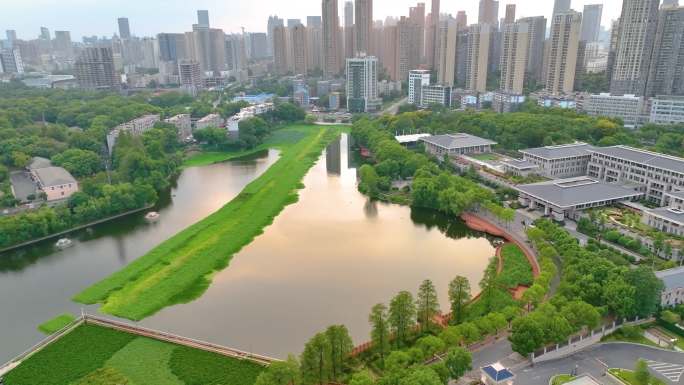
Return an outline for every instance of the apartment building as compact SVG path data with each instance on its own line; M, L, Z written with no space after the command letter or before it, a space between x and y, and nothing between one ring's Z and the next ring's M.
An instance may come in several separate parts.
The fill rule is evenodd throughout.
M190 114L179 114L172 117L168 118L163 121L166 123L173 124L178 131L179 139L184 140L192 135L192 123Z
M412 70L409 72L408 91L408 104L419 104L421 99L422 91L423 87L430 85L430 71L426 70Z
M196 129L202 129L210 127L218 128L222 126L223 120L219 114L209 114L197 121L195 125Z
M569 12L554 14L551 26L551 34L549 40L548 59L546 60L545 75L545 86L546 90L553 94L558 94L569 93L573 91L580 47L580 38L582 18L582 14L574 11L567 11Z
M150 114L132 120L117 126L108 133L106 138L108 149L111 156L117 140L121 133L125 133L136 136L142 135L145 132L154 127L155 124L160 121L160 116L157 114Z
M520 152L523 156L523 160L530 163L538 166L538 174L553 179L559 179L583 176L587 174L587 168L591 158L592 154L591 152L595 147L585 143L578 142L570 144L551 146L521 150Z
M640 190L644 192L647 198L662 207L669 201L669 194L684 190L684 159L676 157L626 146L612 146L614 147L596 148L590 149L591 157L587 172L588 176L610 183L617 183L639 185Z
M481 92L486 92L487 79L487 75L489 64L489 57L492 34L492 27L488 24L476 24L469 27L469 34L465 67L466 76L465 83L466 89Z

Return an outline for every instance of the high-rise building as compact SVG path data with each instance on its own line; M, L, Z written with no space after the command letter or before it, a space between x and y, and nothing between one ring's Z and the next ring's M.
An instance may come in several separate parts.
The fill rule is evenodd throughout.
M263 59L268 57L268 39L267 34L262 32L263 33L250 33L249 36L250 52L251 58L256 59Z
M43 40L50 41L51 39L51 37L49 29L45 27L41 27L40 29L41 33L40 34L40 38Z
M318 28L322 27L321 16L307 16L307 27L310 28Z
M159 53L161 61L170 62L176 62L186 57L185 50L185 34L179 33L161 33L157 35L159 47Z
M546 36L546 31L547 19L543 16L538 16L534 17L530 17L522 18L518 21L528 25L528 34L529 40L528 47L527 72L526 76L528 81L537 84L543 82L542 74L544 55L544 48Z
M434 68L437 60L437 51L436 47L439 29L440 9L440 0L432 0L431 5L430 17L428 25L428 29L426 35L426 52L427 64L429 68Z
M59 57L60 56L67 58L71 58L73 54L73 48L71 39L69 31L55 31L55 38L53 47Z
M412 70L409 72L408 85L408 104L420 104L422 96L422 90L424 86L430 85L430 70Z
M623 0L615 59L612 70L612 77L610 87L610 93L617 95L631 94L644 95L649 72L649 64L655 39L658 17L659 0Z
M284 75L288 73L290 67L288 61L288 49L287 28L283 26L276 26L273 30L273 48L274 70L277 75Z
M200 27L208 28L210 27L208 10L198 10L197 12L197 16L198 24Z
M479 7L478 24L488 24L492 27L498 25L499 21L498 14L499 16L499 1L495 0L480 0Z
M663 0L662 6L679 6L679 4L678 0Z
M502 51L500 68L501 72L500 85L500 89L507 93L522 94L523 92L528 56L529 40L529 24L522 22L515 23L506 23L502 28Z
M416 31L420 39L417 39L419 56L419 63L424 63L423 59L425 54L425 42L424 38L425 32L425 22L426 18L425 13L425 3L419 3L414 7L410 7L409 14L409 20L417 26Z
M514 4L507 4L506 6L505 13L504 24L511 24L515 22L516 9L516 5Z
M17 34L15 30L6 30L6 35L7 41L10 47L13 47L14 42L17 40Z
M355 58L346 59L346 70L347 80L346 84L347 104L348 111L353 112L364 112L375 111L381 104L381 100L378 99L377 80L378 61L376 57L372 56L362 56Z
M547 56L545 75L545 87L547 91L555 95L573 92L579 49L582 17L581 13L573 11L562 13L558 13L554 15L551 25L551 33L549 39L548 58Z
M453 86L455 80L457 59L462 59L461 56L457 58L458 38L459 31L457 21L451 18L440 21L440 27L436 47L438 59L435 64L435 70L437 74L437 83L442 85Z
M267 27L269 56L273 54L273 31L275 27L280 26L284 26L284 20L276 16L269 16Z
M355 42L354 51L357 55L362 54L371 54L371 46L373 26L373 0L355 0L355 17L354 24Z
M485 92L487 83L487 76L489 65L489 58L492 30L491 24L475 24L470 26L468 30L468 41L465 65L466 78L465 81L465 88L472 91Z
M229 35L226 35L225 40L226 70L242 70L246 69L248 64L246 48L246 42L242 34L233 34Z
M602 4L590 4L584 6L584 9L582 19L581 41L594 42L598 41L601 28L601 22L603 6Z
M556 15L558 13L563 13L568 12L571 8L571 0L554 0L554 5L552 13L552 17Z
M131 37L130 27L128 18L122 17L117 19L118 22L119 36L122 39L130 39Z
M294 74L301 74L306 75L308 72L308 48L307 29L304 25L300 24L291 29L292 53L292 65L291 65Z
M463 30L467 28L468 26L468 22L467 13L464 11L458 11L456 16L456 20L458 31Z
M619 19L611 21L611 26L609 43L608 50L608 55L606 67L606 74L608 77L609 81L611 80L616 58L619 38L619 27L620 23Z
M314 22L308 22L307 26L308 42L309 46L308 53L308 66L310 69L321 70L323 67L324 58L323 57L323 39L322 30L319 16L318 23Z
M684 7L668 6L663 6L659 12L658 23L648 79L646 96L669 95L684 95Z
M339 37L340 27L338 11L338 0L322 0L322 13L323 35L323 52L324 60L323 67L324 75L329 78L338 75L341 69L340 48L340 39Z
M419 49L420 45L419 40L422 38L419 34L419 26L413 23L409 18L402 16L397 23L396 30L396 57L394 66L396 73L394 77L395 80L404 81L408 78L408 73L410 70L418 67L420 63L420 58Z
M119 90L121 81L118 74L115 69L114 61L111 48L97 47L87 47L81 52L74 65L75 76L79 84L80 88L88 90Z
M350 0L346 0L344 6L344 46L345 58L353 58L355 53L354 46L354 3Z
M293 18L291 19L287 19L287 26L288 28L292 28L298 25L302 25L301 19L297 19Z
M201 72L200 63L196 61L187 60L183 60L178 63L179 71L180 83L181 87L191 92L196 94L197 90L204 88L203 87Z
M10 49L6 49L0 50L0 73L19 74L24 74L24 67L22 57L19 48L12 48Z

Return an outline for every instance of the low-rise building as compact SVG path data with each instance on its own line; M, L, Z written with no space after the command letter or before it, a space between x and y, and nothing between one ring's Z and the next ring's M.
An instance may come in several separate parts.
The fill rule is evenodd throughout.
M656 276L663 281L665 288L661 295L661 306L666 307L673 307L684 303L684 267L678 267L680 268L655 272Z
M652 99L651 102L650 116L649 121L656 124L684 124L684 96L673 96L668 95L664 96L658 96Z
M260 115L273 110L275 105L272 103L263 103L250 106L243 108L236 114L227 119L226 123L226 127L229 135L234 137L238 136L239 132L239 123L243 120Z
M514 385L515 376L510 370L505 367L498 362L481 368L481 382L486 385Z
M451 109L452 105L452 87L448 86L438 85L424 85L421 90L419 103L420 107L425 108L429 107L433 105L441 105Z
M664 232L678 236L684 236L684 191L664 193L664 201L666 207L644 210L642 218L642 222L649 226Z
M519 202L522 206L543 211L545 216L550 216L557 221L562 221L566 218L577 219L581 211L592 208L607 206L626 201L632 201L643 197L643 193L623 186L602 182L598 180L583 176L583 177L570 178L516 186L515 188L519 193Z
M165 123L173 124L177 128L179 137L182 141L192 135L192 123L190 114L180 114L169 118L165 119Z
M61 167L56 167L47 159L37 157L33 158L28 168L31 178L35 183L38 192L44 193L48 202L67 199L79 190L78 183L74 177L65 169Z
M684 159L677 157L625 146L613 146L611 147L596 147L588 150L592 155L588 167L587 175L591 177L608 183L637 184L642 186L642 191L646 194L646 198L661 206L665 206L668 198L667 194L684 190Z
M458 133L454 134L438 135L419 139L424 143L428 153L440 157L446 155L453 156L474 154L487 153L491 152L492 146L496 145L496 142L465 133Z
M595 148L587 143L578 142L570 144L543 147L527 149L519 151L523 154L523 160L538 166L538 173L543 176L553 179L557 179L574 177L586 175L589 162L591 158L591 149Z
M210 127L219 128L222 126L223 120L219 114L212 113L212 114L207 115L202 118L196 122L195 127L197 129L202 129Z
M537 164L530 162L526 160L514 159L500 161L504 170L507 174L518 176L525 177L536 174L539 174L539 167Z
M341 97L340 92L330 92L329 95L329 109L335 111L339 110L340 109Z
M128 122L121 124L110 131L107 135L106 139L108 148L110 155L112 154L118 138L121 133L127 133L131 135L137 136L154 127L155 124L160 121L160 115L156 114L149 114L132 120Z
M492 104L493 110L498 113L507 113L514 112L518 111L527 98L524 95L512 93L502 92L494 92L494 98Z
M423 87L430 85L430 76L431 72L428 70L409 70L408 87L408 96L407 103L410 104L419 105L421 101L421 98Z
M612 95L608 93L590 95L584 99L582 110L591 116L602 116L614 118L619 118L623 120L625 127L635 128L647 121L644 115L645 101L643 97L632 95Z

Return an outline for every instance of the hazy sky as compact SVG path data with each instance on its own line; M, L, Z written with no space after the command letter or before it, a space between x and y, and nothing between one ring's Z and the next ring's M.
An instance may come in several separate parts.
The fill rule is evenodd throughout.
M304 20L307 15L321 15L321 0L113 0L0 0L0 30L13 29L17 30L19 38L28 39L38 37L40 26L46 26L51 30L72 30L72 39L79 40L84 35L111 35L117 31L116 18L123 16L130 18L131 32L138 36L150 36L160 32L180 32L190 30L192 24L196 22L196 9L209 9L211 26L222 28L227 32L239 32L241 26L250 32L265 31L268 15L275 14L282 18L300 18ZM517 3L517 16L551 15L553 0L501 0L500 16L504 14L505 4ZM387 16L408 15L408 8L418 2L414 0L374 0L374 19L383 19ZM441 0L442 13L455 13L460 10L467 11L469 23L476 23L479 0ZM580 12L585 4L604 3L603 25L609 25L609 21L619 16L622 0L572 0L572 7ZM428 12L432 0L423 0ZM339 0L341 8L345 0Z

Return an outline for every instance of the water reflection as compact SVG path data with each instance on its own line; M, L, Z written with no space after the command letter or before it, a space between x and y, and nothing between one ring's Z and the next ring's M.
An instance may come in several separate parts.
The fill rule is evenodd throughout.
M348 325L355 342L367 340L369 329L367 319L370 308L378 302L386 302L401 289L415 292L422 279L431 278L439 291L442 308L447 309L447 283L457 275L465 275L476 286L494 250L488 240L480 234L469 231L460 221L432 212L370 201L358 192L356 186L356 170L349 167L347 136L331 147L305 178L299 201L285 209L265 231L232 259L228 268L218 273L207 292L194 302L165 309L141 324L255 352L281 357L290 352L298 353L308 338L333 323ZM339 164L340 173L329 173L330 169L336 170Z

